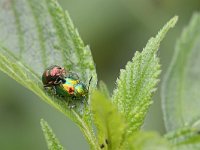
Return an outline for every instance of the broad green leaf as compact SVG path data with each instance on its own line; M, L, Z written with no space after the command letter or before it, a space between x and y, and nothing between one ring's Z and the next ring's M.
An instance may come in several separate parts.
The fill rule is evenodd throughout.
M36 94L43 100L63 113L74 121L80 128L91 145L92 148L96 147L95 137L92 128L90 110L79 102L77 102L78 107L74 109L69 109L68 104L65 100L46 93L43 88L41 80L41 75L46 67L55 64L60 65L71 71L78 73L80 80L88 85L89 79L93 77L90 87L91 90L96 87L97 77L93 60L88 46L85 46L78 33L71 21L67 12L63 11L56 0L42 0L38 2L37 0L10 0L12 1L4 0L0 0L0 70L7 74L12 78Z
M99 145L102 149L105 148L103 149L115 150L120 149L120 144L121 144L125 128L125 124L123 119L122 117L117 110L117 109L106 96L101 93L97 91L95 91L92 95L92 104L91 104L93 116L94 123L97 129Z
M117 86L114 91L113 98L114 103L116 103L120 112L124 114L126 119L129 123L129 127L127 132L130 133L134 132L140 128L143 123L145 117L148 110L149 106L152 102L151 97L152 99L152 93L156 90L155 86L158 82L158 76L161 72L160 69L159 58L157 57L157 53L160 43L165 36L169 29L173 27L177 21L178 17L174 17L162 28L155 38L151 38L142 52L136 52L134 57L133 57L132 61L128 62L125 68L120 71L120 76L117 80Z
M49 150L64 150L63 146L60 145L60 143L53 132L51 128L48 124L47 122L42 119L41 118L41 122L40 120L41 127L43 131L43 133L45 137L48 147Z
M88 46L85 46L71 20L67 12L63 11L59 5L56 0L41 0L39 3L38 0L10 0L12 1L4 0L0 0L0 41L6 48L10 49L15 56L25 63L33 70L38 74L41 75L43 71L46 67L50 65L57 64L65 67L70 70L78 73L82 81L86 82L87 84L91 76L93 77L91 87L96 87L96 72L93 60Z
M188 26L184 29L182 34L180 38L176 43L175 52L170 66L167 72L162 85L162 100L164 117L166 129L169 131L175 130L182 127L187 126L193 126L199 124L200 118L200 103L199 99L200 95L199 88L200 90L200 71L199 67L200 61L200 27L199 29L200 23L200 14L194 14Z
M68 104L62 99L58 99L58 98L48 94L44 92L44 90L40 82L40 77L36 74L29 68L22 63L6 49L0 46L0 52L1 50L0 57L0 70L7 74L12 78L33 92L50 105L57 109L65 115L67 116L75 122L79 126L81 130L84 134L86 138L93 148L96 147L95 138L93 134L93 133L88 126L83 120L79 114L73 110L69 108Z
M175 131L172 131L166 134L165 137L173 146L173 149L176 150L190 150L188 149L195 150L199 150L200 148L200 135L198 130L194 128L191 128L186 127L179 129Z
M172 150L172 148L170 144L163 138L156 133L152 132L137 132L132 135L131 135L127 141L123 146L123 150Z

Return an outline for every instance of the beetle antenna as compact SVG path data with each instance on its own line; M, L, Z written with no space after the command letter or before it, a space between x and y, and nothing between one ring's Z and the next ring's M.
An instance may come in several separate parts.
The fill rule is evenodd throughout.
M89 79L88 90L89 92L89 88L93 77L91 76L90 81Z

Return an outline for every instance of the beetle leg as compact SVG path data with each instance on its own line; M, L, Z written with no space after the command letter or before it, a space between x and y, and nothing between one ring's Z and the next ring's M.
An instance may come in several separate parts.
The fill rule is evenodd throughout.
M43 85L44 90L47 91L51 90L52 88L52 86L47 84L45 85Z
M42 86L46 87L51 87L53 83L52 81L51 81L46 84Z
M76 105L75 104L71 105L70 104L68 105L69 109L72 109L76 107Z
M57 85L61 84L65 82L65 79L64 79L60 77L58 77L54 82L55 85Z
M87 97L85 95L81 101L84 105L84 103L88 105L89 105L88 100L87 102Z
M55 81L54 80L54 85L58 85L62 83L62 81L61 80L57 80L60 78L56 78L58 79Z
M50 86L50 84L47 84L43 85L44 88L46 88Z
M49 90L48 89L48 86L45 85L43 86L45 91Z
M74 101L69 101L68 105L69 109L72 109L76 107L75 103L74 105L73 102ZM73 99L73 98L72 97L72 99Z
M48 85L43 85L44 89L47 90L48 89Z
M89 88L93 77L91 75L91 77L88 84L88 91L89 93Z
M71 96L72 100L76 100L76 96L74 95Z
M55 86L52 86L53 95L54 93L56 95L57 94Z
M60 77L60 82L61 80L63 84L64 83L67 81L65 79Z

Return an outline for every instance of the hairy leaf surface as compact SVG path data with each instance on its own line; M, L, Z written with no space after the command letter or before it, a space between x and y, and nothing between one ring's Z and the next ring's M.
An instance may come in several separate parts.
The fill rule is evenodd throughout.
M48 124L47 122L42 119L41 118L40 124L41 122L41 127L43 131L44 136L46 140L48 147L49 150L64 150L63 146L60 145L60 143L53 132L51 128Z
M162 28L155 38L151 38L142 52L136 52L132 60L128 62L125 68L120 71L120 76L117 80L117 86L114 91L113 98L114 103L116 103L120 112L122 112L125 116L128 123L129 121L129 127L128 132L131 133L139 129L143 123L145 117L150 104L152 103L152 93L156 90L155 86L158 82L158 76L160 73L160 69L159 58L157 57L157 53L160 43L170 28L174 27L178 17L174 17Z
M68 70L78 73L81 81L88 85L89 79L93 77L90 87L91 90L96 87L97 77L93 60L88 46L85 46L78 33L74 27L67 12L63 11L61 7L58 4L56 0L42 0L38 2L37 0L0 0L0 70L7 74L12 78L36 94L43 100L63 113L77 123L80 128L91 145L91 149L95 147L95 139L92 127L89 107L85 107L79 102L81 106L71 110L68 106L67 99L58 98L45 92L41 80L41 76L45 68L48 66L56 64L64 67Z

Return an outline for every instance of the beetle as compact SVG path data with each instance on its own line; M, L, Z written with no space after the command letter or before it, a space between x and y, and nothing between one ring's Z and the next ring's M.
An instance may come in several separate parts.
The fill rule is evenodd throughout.
M49 86L53 92L53 94L63 97L70 97L73 99L86 99L86 98L88 94L90 83L92 79L92 77L90 78L88 87L82 82L79 80L79 76L75 73L74 72L66 71L64 68L57 65L54 65L49 67L43 72L42 79L43 85L47 90Z
M89 88L82 82L77 79L75 79L69 76L70 77L65 77L65 82L55 86L55 90L57 95L64 97L71 97L73 99L79 99L86 98L88 94Z
M65 82L65 79L63 79L67 76L67 72L64 68L57 65L52 65L54 66L51 66L46 69L45 70L42 75L42 80L44 88L45 87L53 87L60 84Z

